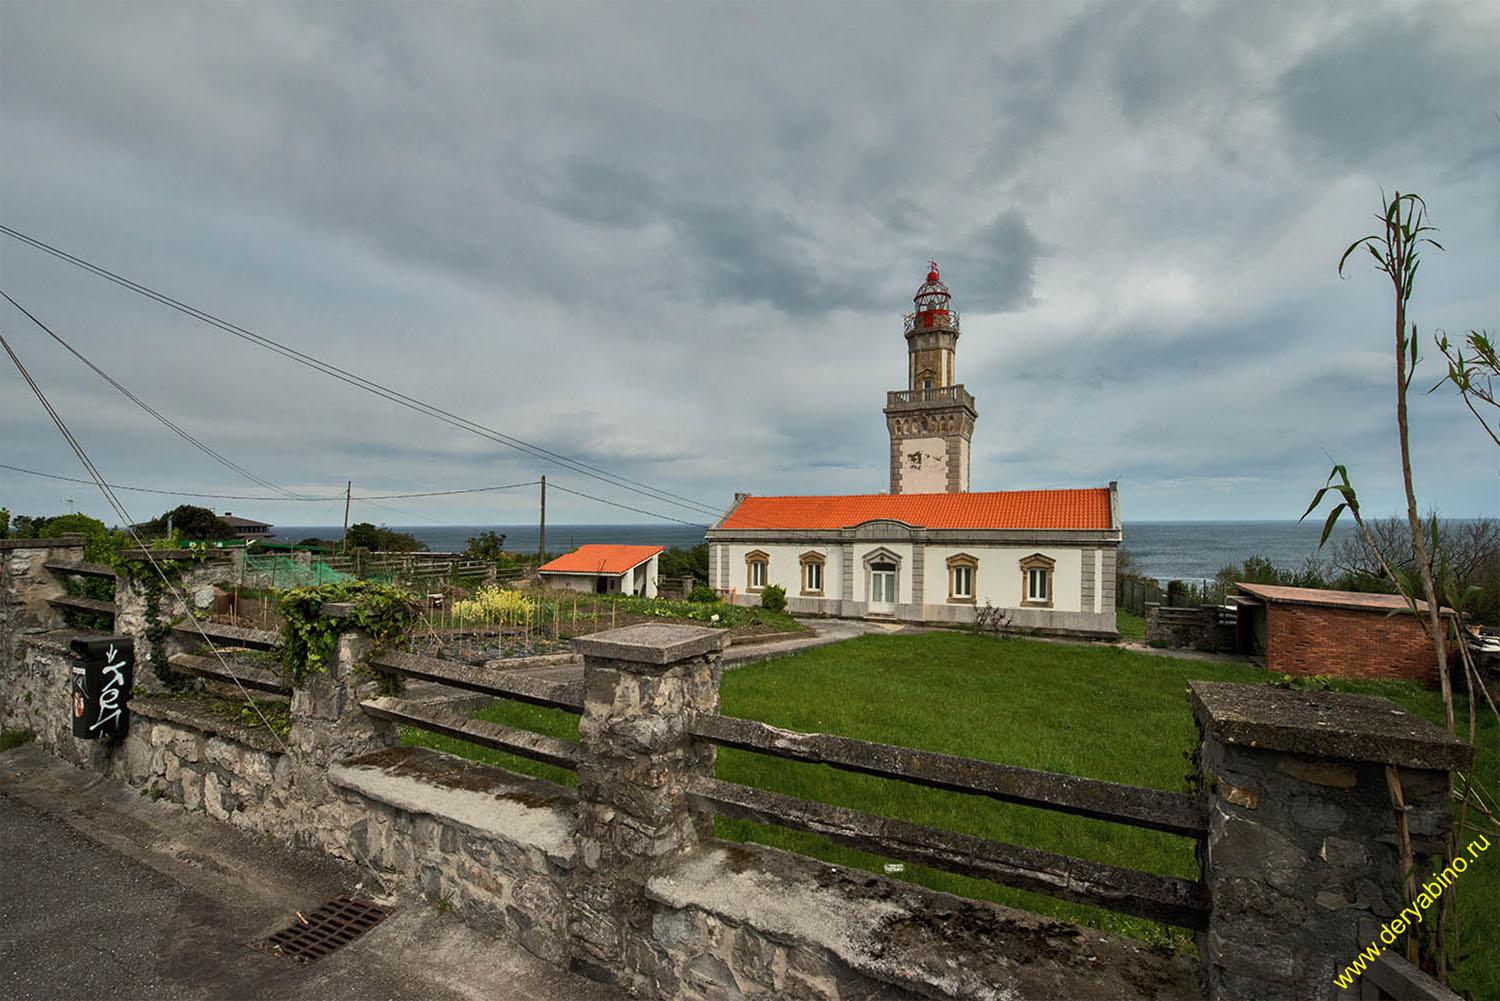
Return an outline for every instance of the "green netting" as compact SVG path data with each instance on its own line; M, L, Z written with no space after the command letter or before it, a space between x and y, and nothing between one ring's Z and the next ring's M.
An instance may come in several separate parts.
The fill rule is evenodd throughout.
M350 575L335 570L320 561L313 560L310 565L305 565L285 556L276 555L254 556L247 555L245 559L245 570L249 573L263 574L267 579L264 586L280 589L311 586L350 579Z

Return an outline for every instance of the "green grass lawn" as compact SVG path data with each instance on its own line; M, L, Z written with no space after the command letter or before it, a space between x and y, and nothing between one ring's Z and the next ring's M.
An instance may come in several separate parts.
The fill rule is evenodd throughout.
M1146 621L1144 617L1138 616L1122 608L1117 608L1117 629L1122 639L1131 639L1144 640L1146 629Z
M909 636L870 635L725 673L722 689L722 712L804 732L826 732L1100 779L1181 791L1198 734L1184 696L1188 679L1263 682L1267 675L1256 669L1136 654L1111 646L1074 646L941 631ZM1197 878L1193 839L919 787L731 749L719 750L717 773L721 779L933 826L1173 876ZM1186 946L1188 934L1139 919L909 865L902 877L931 887L1026 909L1172 946ZM1471 866L1460 888L1464 950L1475 958L1460 983L1481 996L1500 996L1500 853ZM887 860L845 849L815 835L720 817L715 831L725 839L755 841L844 865L879 871ZM480 714L485 718L576 740L576 715L499 702ZM408 730L405 738L571 785L575 778L567 771ZM1442 720L1441 698L1416 686L1387 683L1347 683L1337 687L1385 695L1431 719ZM1481 773L1493 776L1500 761L1500 729L1492 719L1481 736Z

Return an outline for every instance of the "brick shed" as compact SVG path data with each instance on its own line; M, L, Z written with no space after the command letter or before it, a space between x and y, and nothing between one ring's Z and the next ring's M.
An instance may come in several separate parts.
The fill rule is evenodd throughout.
M1264 654L1268 671L1297 675L1330 675L1359 678L1413 680L1431 685L1436 683L1436 657L1421 620L1410 612L1403 596L1241 583L1230 601L1239 606L1240 649ZM1443 608L1444 617L1454 615L1451 609ZM1426 602L1417 602L1425 614Z

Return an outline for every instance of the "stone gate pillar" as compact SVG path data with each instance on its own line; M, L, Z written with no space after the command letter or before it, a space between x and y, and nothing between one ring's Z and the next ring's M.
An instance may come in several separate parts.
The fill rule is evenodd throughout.
M642 987L651 981L656 963L650 948L651 912L645 896L645 882L676 854L712 836L712 815L694 809L687 799L687 782L695 775L713 776L714 746L689 737L685 724L697 713L717 713L724 631L707 628L649 624L621 628L574 640L574 648L584 656L584 708L580 723L582 753L579 763L579 855L568 892L572 967L591 978Z
M292 724L288 743L303 764L325 769L335 762L395 745L399 742L399 728L393 722L373 717L360 709L361 700L377 694L378 685L364 664L373 642L369 634L352 626L339 634L336 658L320 672L313 673L293 688L291 708ZM347 619L350 609L348 603L328 603L323 608L323 615Z
M1394 767L1401 787L1419 884L1435 869L1429 856L1441 854L1453 820L1448 794L1449 770L1472 765L1473 748L1385 698L1329 692L1299 692L1266 686L1190 681L1190 700L1202 736L1200 773L1209 803L1209 835L1199 851L1203 877L1211 898L1210 926L1197 936L1207 999L1315 999L1363 996L1360 983L1343 989L1334 981L1406 906L1397 824L1386 768ZM1381 946L1399 955L1403 937ZM1436 920L1436 904L1422 916L1429 923Z

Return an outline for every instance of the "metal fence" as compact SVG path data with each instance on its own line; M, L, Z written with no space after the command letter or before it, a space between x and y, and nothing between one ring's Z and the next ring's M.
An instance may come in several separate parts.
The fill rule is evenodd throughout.
M1195 608L1205 605L1222 605L1226 600L1229 588L1220 582L1205 579L1196 581L1171 581L1165 589L1151 579L1128 577L1120 580L1117 592L1117 604L1132 614L1144 617L1146 604L1156 603L1165 607Z

